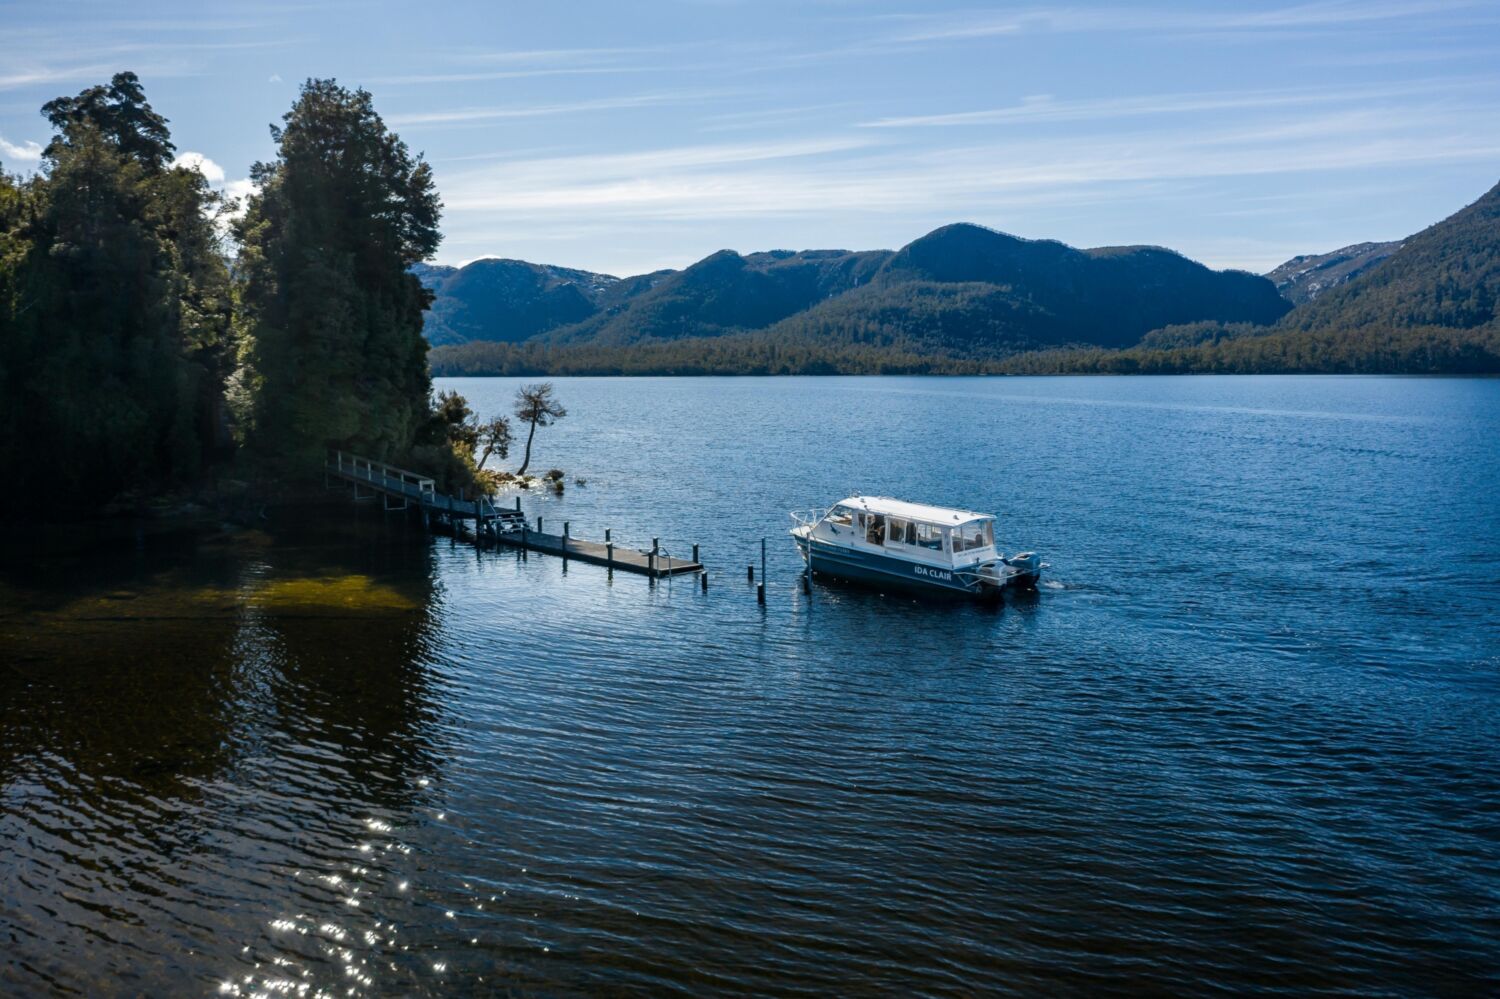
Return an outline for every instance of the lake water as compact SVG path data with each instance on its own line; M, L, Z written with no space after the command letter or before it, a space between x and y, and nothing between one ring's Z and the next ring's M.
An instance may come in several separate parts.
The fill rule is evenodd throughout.
M1167 992L1494 994L1500 977L1500 380L1201 378L558 380L569 417L538 434L535 465L567 470L565 496L527 496L526 511L583 536L703 552L710 590L466 545L368 505L236 531L51 552L8 541L0 597L0 994L913 994ZM1040 550L1050 565L1043 589L996 606L926 602L821 583L802 596L786 515L857 491L997 511L1002 548ZM484 414L507 409L516 380L449 380ZM744 574L769 538L769 598L760 608Z

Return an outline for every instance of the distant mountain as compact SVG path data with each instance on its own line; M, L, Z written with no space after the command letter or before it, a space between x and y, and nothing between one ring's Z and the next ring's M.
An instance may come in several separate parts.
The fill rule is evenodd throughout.
M1243 272L1216 272L1169 250L1153 247L1112 247L1081 251L1054 241L1020 239L975 225L944 226L897 251L781 250L744 255L724 249L687 268L624 279L509 260L478 260L443 279L427 321L427 337L435 345L482 341L520 342L530 339L554 349L617 348L638 344L765 333L783 342L809 336L833 343L891 343L900 339L910 350L941 349L994 356L1034 347L1067 344L1128 346L1156 327L1199 321L1268 324L1290 308L1266 279Z
M1424 326L1463 330L1500 328L1500 184L1472 204L1406 240L1384 262L1351 281L1328 290L1287 316L1282 327L1297 330L1357 330L1363 328L1399 329Z
M410 271L417 277L424 288L436 292L447 279L457 272L457 268L451 266L420 263L411 266Z
M893 254L865 288L826 302L778 326L785 333L799 327L811 335L840 336L863 342L898 338L966 352L996 354L1045 345L1084 344L1117 347L1136 344L1145 333L1162 326L1206 320L1263 324L1276 322L1289 308L1267 280L1243 271L1214 271L1167 249L1147 246L1113 247L1079 250L1056 241L1023 239L974 225L958 224L937 229Z
M1243 272L1216 272L1160 247L1121 247L1080 250L1052 241L1026 240L970 225L945 226L897 251L782 251L744 256L724 250L687 269L626 279L589 296L595 310L582 320L553 327L522 342L476 341L433 351L433 370L441 374L698 374L1180 372L1500 373L1500 189L1498 185L1469 207L1398 244L1363 244L1330 254L1295 259L1272 273L1303 303L1292 309L1270 280Z
M1151 332L1137 348L1118 351L1089 350L1039 352L1010 359L995 369L1017 373L1095 372L1354 373L1433 373L1500 374L1500 188L1498 184L1474 203L1397 245L1385 258L1324 289L1269 328L1206 323L1189 324ZM1347 262L1371 253L1350 253ZM1362 244L1371 250L1392 244Z
M547 335L546 340L558 344L591 343L616 346L656 339L715 336L764 329L785 318L867 283L891 255L889 251L853 252L841 250L773 251L743 255L724 249L681 271L660 273L632 295L621 296L590 319Z
M1292 258L1266 274L1285 298L1296 305L1315 299L1319 294L1359 277L1386 259L1403 246L1401 241L1360 243L1322 254L1303 255Z
M417 265L425 270L413 269L425 286L434 290L436 297L426 317L424 333L433 345L461 343L474 340L518 342L548 330L578 322L596 313L621 283L619 277L507 259L481 259L458 269Z

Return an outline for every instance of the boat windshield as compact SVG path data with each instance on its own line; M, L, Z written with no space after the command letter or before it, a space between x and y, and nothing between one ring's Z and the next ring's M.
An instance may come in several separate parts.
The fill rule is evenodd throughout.
M827 515L826 519L829 523L845 526L852 526L853 522L854 512L851 508L840 505L832 508Z
M957 553L981 549L993 546L993 522L987 520L970 522L962 525L954 530L954 552Z

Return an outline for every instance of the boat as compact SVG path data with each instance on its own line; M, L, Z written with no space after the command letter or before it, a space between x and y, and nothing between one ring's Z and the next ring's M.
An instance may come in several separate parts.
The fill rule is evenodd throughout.
M877 586L979 596L997 596L1007 588L1035 588L1045 565L1032 551L1005 557L994 548L994 515L871 496L851 496L822 511L792 512L794 526L790 532L811 572Z

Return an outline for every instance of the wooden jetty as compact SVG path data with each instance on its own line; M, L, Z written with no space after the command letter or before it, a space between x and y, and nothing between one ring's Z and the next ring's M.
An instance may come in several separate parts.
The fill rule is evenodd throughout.
M458 528L464 521L473 521L475 543L491 542L658 578L704 571L698 559L698 545L692 545L692 558L683 558L662 550L656 541L649 552L612 544L608 530L603 543L571 537L566 522L562 536L531 529L521 513L519 496L514 510L498 507L485 495L470 498L437 493L433 479L385 463L336 450L329 453L325 463L325 480L352 484L355 500L381 498L386 510L419 510L428 524L435 520Z
M526 528L496 533L495 539L498 543L608 567L642 574L658 578L680 574L701 572L704 567L698 562L696 544L691 559L675 556L656 545L649 551L644 551L562 535L548 534Z

